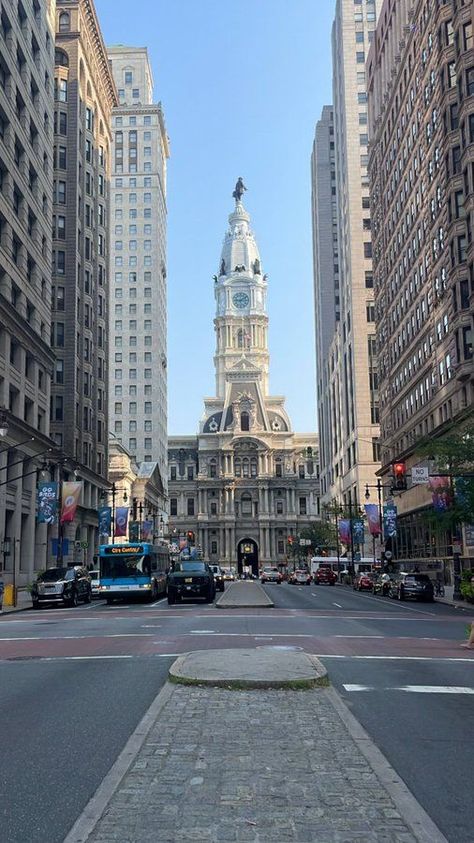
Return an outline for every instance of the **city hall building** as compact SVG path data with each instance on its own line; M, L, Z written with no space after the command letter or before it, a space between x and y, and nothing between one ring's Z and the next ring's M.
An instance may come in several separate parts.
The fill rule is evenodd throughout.
M229 218L229 227L225 235L217 273L214 278L216 352L214 358L216 385L216 396L204 399L204 410L197 435L171 436L168 443L169 529L171 537L185 536L191 530L206 560L239 569L249 565L255 573L264 564L273 563L283 566L287 563L288 536L295 537L319 517L319 475L318 438L316 434L298 434L293 432L283 397L269 395L269 368L267 298L267 277L264 273L257 244L250 226L250 217L242 203L243 184L239 178L234 193L235 207Z

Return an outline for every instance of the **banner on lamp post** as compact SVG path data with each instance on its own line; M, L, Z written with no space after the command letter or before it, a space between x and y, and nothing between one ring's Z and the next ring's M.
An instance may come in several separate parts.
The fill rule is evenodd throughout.
M149 520L145 520L142 524L142 534L141 538L143 542L148 542L151 540L153 532L153 521Z
M107 506L99 508L98 513L99 531L99 535L108 537L111 533L111 507Z
M71 482L67 481L62 483L61 506L61 515L60 519L62 524L65 523L74 521L77 508L80 499L83 486L82 481L76 482Z
M384 534L385 539L397 537L397 507L393 504L385 504L383 508Z
M129 507L117 507L115 515L115 537L122 537L127 535L128 518L129 512Z
M429 478L429 485L432 492L432 501L435 511L440 512L445 512L452 507L452 490L449 484L449 478L442 476L437 477L433 476Z
M367 521L370 534L374 537L381 535L381 530L379 510L377 504L365 504L364 508L366 513Z
M57 504L58 486L57 482L39 482L37 490L37 519L38 523L55 524L57 515Z
M352 520L352 530L353 542L356 544L364 544L364 523L361 518L357 518Z
M351 538L350 523L350 519L340 519L338 523L339 538L342 543L347 545L350 544Z

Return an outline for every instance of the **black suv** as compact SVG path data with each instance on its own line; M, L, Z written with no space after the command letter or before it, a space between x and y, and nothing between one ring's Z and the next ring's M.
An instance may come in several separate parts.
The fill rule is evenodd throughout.
M413 597L418 600L422 600L432 602L434 598L434 590L432 581L427 574L400 572L390 584L389 597L404 600L409 597Z
M38 609L40 605L48 603L60 603L67 606L76 606L81 599L86 603L91 603L92 597L91 578L86 568L82 566L72 566L70 567L59 567L51 568L38 575L37 579L33 584L31 592L33 607Z
M168 603L173 604L182 599L186 599L198 597L203 597L209 603L214 600L216 592L216 586L213 573L208 564L202 561L197 561L189 560L175 563L173 570L169 572L167 579L167 589Z

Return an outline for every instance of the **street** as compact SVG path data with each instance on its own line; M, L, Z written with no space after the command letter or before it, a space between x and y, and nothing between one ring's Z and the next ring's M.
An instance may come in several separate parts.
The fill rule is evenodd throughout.
M0 617L0 785L3 798L1 839L7 843L55 843L63 840L165 681L168 669L176 655L191 650L228 647L295 647L320 656L337 691L424 808L450 841L462 843L473 841L471 803L471 753L469 735L473 732L474 653L460 648L470 615L442 604L400 603L343 588L284 585L264 586L276 607L267 609L225 611L203 603L180 604L170 607L162 600L153 605L133 604L107 606L101 601L80 608L28 611Z

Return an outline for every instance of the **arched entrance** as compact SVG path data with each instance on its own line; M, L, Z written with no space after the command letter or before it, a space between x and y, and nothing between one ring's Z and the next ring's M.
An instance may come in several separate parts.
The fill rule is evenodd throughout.
M237 548L237 555L238 573L240 576L243 572L244 567L250 567L253 574L258 577L258 548L257 543L252 539L246 538L239 541Z

